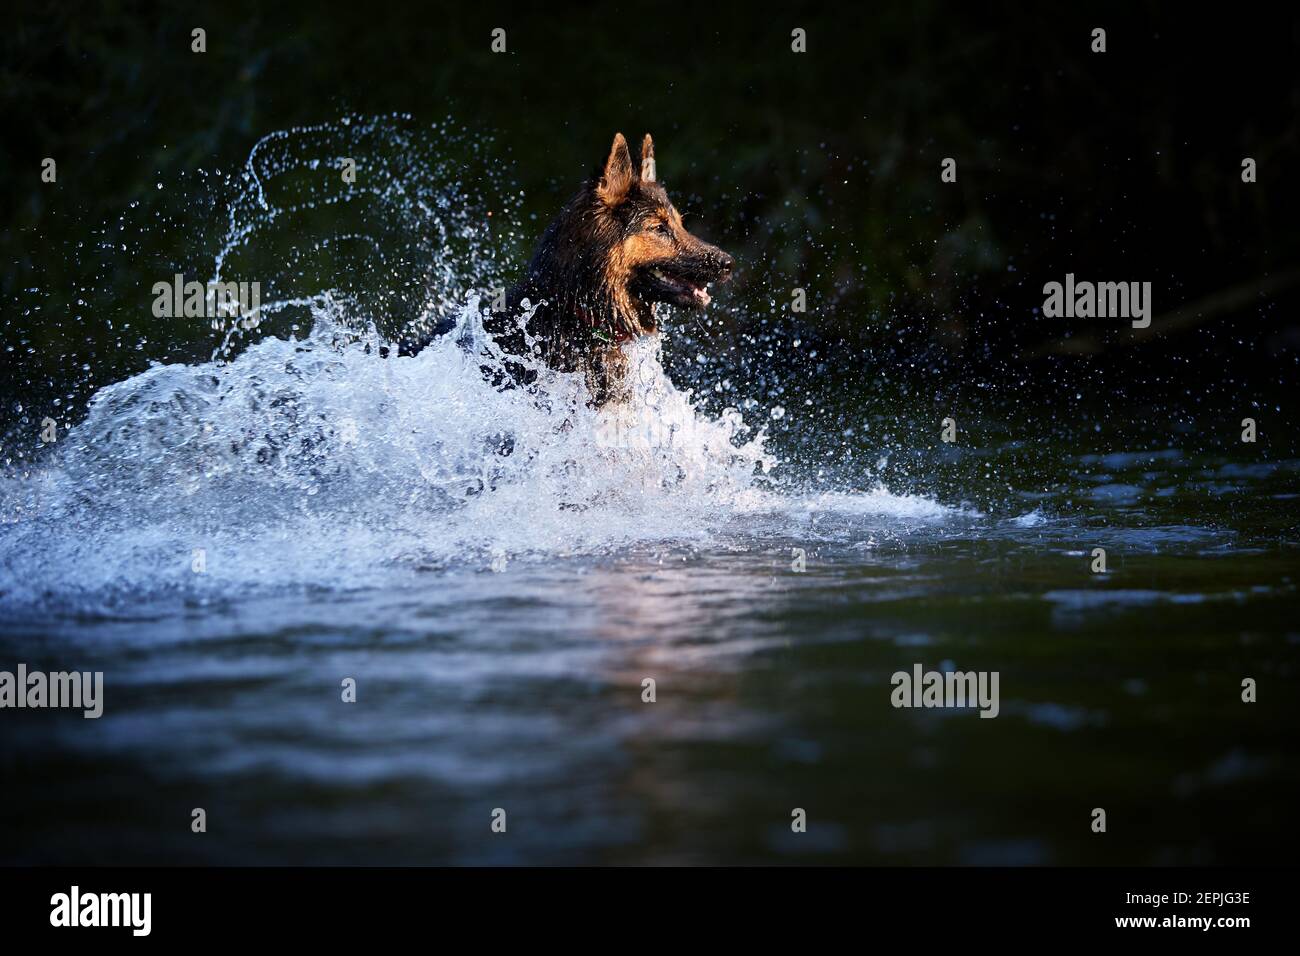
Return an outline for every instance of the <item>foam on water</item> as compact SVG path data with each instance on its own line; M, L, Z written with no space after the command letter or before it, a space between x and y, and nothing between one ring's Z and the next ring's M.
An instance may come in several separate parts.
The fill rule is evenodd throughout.
M540 369L536 387L500 389L482 371L504 360L484 331L477 296L455 311L455 326L415 356L396 356L354 294L282 287L262 308L269 317L288 306L311 311L309 334L267 334L235 355L228 329L210 362L158 364L96 392L85 417L48 450L33 472L0 478L0 499L8 516L0 557L0 602L105 607L165 593L202 600L290 587L357 588L456 563L501 569L516 560L600 554L652 542L707 546L753 519L756 535L805 529L809 512L940 522L949 510L926 498L893 495L881 487L859 495L817 489L783 493L779 463L766 447L766 436L733 408L711 418L665 375L658 340L632 344L636 394L629 407L590 409L581 376ZM293 137L278 136L254 150L213 269L215 275L304 202L273 204L275 176L311 167L322 131L315 127L297 143L304 155L292 162ZM429 309L480 281L472 272L496 265L478 249L458 271L442 262L428 293ZM447 205L399 181L375 194L426 222ZM272 148L279 157L270 171L253 160Z
M467 307L457 328L417 355L381 357L378 337L344 334L327 306L318 311L311 335L302 340L265 338L227 364L161 365L97 392L86 418L62 439L37 476L5 481L5 498L31 495L40 504L33 515L8 527L0 571L7 600L57 595L168 590L206 594L291 585L347 588L380 583L395 568L430 568L457 561L497 566L520 557L600 553L648 541L708 544L730 520L752 514L781 515L792 531L808 511L923 519L940 519L948 510L928 499L887 493L782 496L773 481L778 462L764 450L764 439L733 410L709 420L666 377L655 342L635 346L637 399L625 408L597 411L588 406L580 375L545 373L537 390L497 389L480 370L491 349L475 308ZM203 575L192 570L195 549L203 550Z

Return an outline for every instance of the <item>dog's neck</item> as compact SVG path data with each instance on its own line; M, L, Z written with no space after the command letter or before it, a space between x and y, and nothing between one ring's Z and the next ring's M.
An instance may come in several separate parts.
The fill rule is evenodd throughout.
M579 326L591 329L594 337L603 341L602 334L609 336L609 341L613 344L621 345L638 337L625 329L621 323L600 323L592 317L589 311L580 306L575 305L573 308L574 316ZM613 332L606 331L604 327L607 324L613 326Z
M529 322L530 334L562 339L573 345L580 346L588 340L595 345L622 344L654 331L657 326L653 305L638 302L618 303L613 296L600 294L580 300L550 288L534 274L511 289L507 296L508 311L518 314L523 300L527 299L537 307L534 320Z
M621 346L647 332L653 333L657 324L652 311L648 319L637 318L632 331L620 320L614 303L569 301L535 280L525 280L508 291L505 310L493 313L484 324L505 352L522 355L534 351L555 370L584 372L594 407L630 401L629 360ZM525 298L535 306L526 327L519 324Z

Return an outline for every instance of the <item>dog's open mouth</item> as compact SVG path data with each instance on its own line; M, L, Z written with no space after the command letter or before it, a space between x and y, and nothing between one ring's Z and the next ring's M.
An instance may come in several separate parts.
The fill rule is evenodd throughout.
M708 289L708 281L698 277L674 272L662 267L649 268L644 274L645 289L644 294L646 299L694 309L704 309L712 301Z

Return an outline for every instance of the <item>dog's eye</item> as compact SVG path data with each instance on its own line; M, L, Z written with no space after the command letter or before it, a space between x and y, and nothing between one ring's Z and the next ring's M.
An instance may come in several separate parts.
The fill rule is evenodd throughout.
M653 226L653 231L662 236L667 237L672 237L672 230L670 226L667 222L660 220Z

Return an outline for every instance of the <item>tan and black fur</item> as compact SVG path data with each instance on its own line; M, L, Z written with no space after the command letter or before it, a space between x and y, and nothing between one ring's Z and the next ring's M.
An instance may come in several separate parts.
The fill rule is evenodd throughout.
M708 284L728 280L734 264L730 255L688 233L656 174L653 142L647 134L642 143L640 164L635 167L624 136L619 132L602 167L580 189L545 230L522 279L506 293L506 310L492 315L485 325L506 353L523 354L527 346L518 325L523 299L540 306L526 326L538 357L555 370L584 372L594 406L626 401L628 370L622 344L658 332L657 304L700 310L709 304ZM515 378L531 379L522 368L511 369Z

